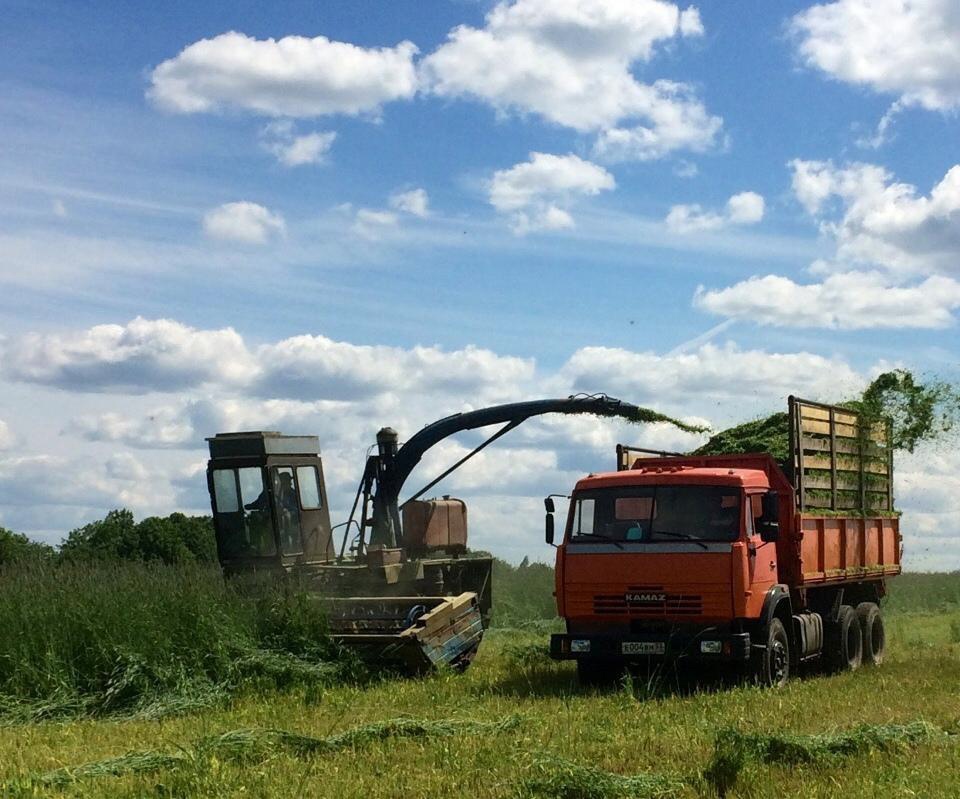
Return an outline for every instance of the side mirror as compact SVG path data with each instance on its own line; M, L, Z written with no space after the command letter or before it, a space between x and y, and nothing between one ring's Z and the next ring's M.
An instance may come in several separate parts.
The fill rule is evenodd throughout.
M777 492L771 491L762 496L762 513L758 525L758 530L761 540L765 543L775 543L779 538L779 496Z
M552 496L547 496L544 500L545 509L548 514L551 514L555 512L555 505L554 500Z
M545 540L548 545L553 545L554 543L555 530L554 525L554 516L552 512L547 512L545 518Z

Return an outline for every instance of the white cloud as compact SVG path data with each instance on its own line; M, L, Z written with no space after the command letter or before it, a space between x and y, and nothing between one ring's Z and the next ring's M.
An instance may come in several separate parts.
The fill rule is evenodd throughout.
M713 147L723 121L709 114L687 85L664 79L650 84L639 82L631 71L635 64L652 60L658 45L682 37L703 35L703 27L695 7L682 12L675 4L658 0L520 0L498 3L487 15L483 29L461 25L450 31L447 41L420 63L425 88L442 97L468 97L486 102L501 112L533 113L555 123L583 132L600 133L595 152L610 160L656 158L681 148L700 151Z
M765 210L765 202L762 196L754 192L746 191L730 197L723 212L705 211L699 204L688 204L676 205L671 208L665 220L667 226L670 230L683 233L718 230L731 225L743 225L756 224L762 220Z
M824 220L822 229L837 241L837 269L844 271L852 264L866 264L880 267L896 274L960 274L960 165L953 166L927 196L917 196L916 186L897 182L889 172L880 166L858 163L839 168L829 161L805 161L797 159L791 162L794 192L809 213ZM839 203L839 208L827 202L835 198Z
M755 277L720 290L709 290L699 287L693 303L701 309L727 317L749 319L760 324L787 327L817 327L839 329L896 328L946 328L954 323L953 311L960 308L960 283L937 275L913 286L892 286L887 277L878 273L848 272L828 276L822 283L799 284L788 278L774 275Z
M4 420L0 419L0 451L6 450L12 448L14 444L14 437L8 425Z
M209 383L238 384L255 376L257 365L239 334L231 328L215 330L198 330L171 320L149 320L138 317L125 325L98 325L83 331L42 334L33 333L0 341L0 366L5 377L10 380L54 386L75 391L116 391L140 393L156 390L172 390Z
M283 217L258 204L247 201L226 203L207 212L203 219L203 228L206 235L210 238L247 244L265 244L273 235L282 235L285 231L285 223Z
M800 55L806 63L841 81L868 87L878 92L897 95L904 105L916 104L932 110L944 111L960 107L960 9L955 0L838 0L806 9L793 18L791 28L797 38Z
M161 107L179 113L206 112L230 108L237 108L269 116L288 117L313 117L332 114L376 114L385 102L413 97L418 86L413 59L418 50L410 41L404 41L392 48L365 48L319 36L312 38L297 36L260 40L232 31L190 45L173 58L163 62L153 70L148 96Z
M390 211L364 208L357 210L352 227L354 233L370 240L376 240L382 238L384 234L397 230L399 226L397 214Z
M396 193L391 196L389 200L390 206L399 211L413 215L417 217L424 218L430 214L428 193L422 188L417 188L410 190Z
M508 169L495 171L488 187L489 202L499 212L510 215L512 227L519 234L534 230L557 229L574 226L573 219L563 207L579 196L592 196L615 188L615 180L608 171L597 165L572 154L562 156L532 152L529 161L517 164Z
M291 120L281 120L267 125L262 132L262 141L264 148L273 154L282 165L290 167L312 164L321 164L325 162L330 149L337 136L336 132L326 131L298 135Z
M960 307L960 176L960 165L952 167L927 196L919 196L915 186L897 182L884 167L857 162L841 168L828 161L797 160L791 161L793 190L800 204L818 221L822 233L836 243L834 256L813 263L811 272L825 276L821 282L803 283L778 275L755 276L726 288L711 290L698 288L693 304L710 312L769 325L842 329L901 328L939 329L951 326Z
M52 211L55 216L62 219L68 217L68 212L66 206L62 200L58 198L55 198L52 203Z
M801 385L805 394L813 398L841 398L863 384L862 378L845 362L806 352L774 353L761 350L744 350L732 344L721 346L707 343L695 351L664 355L649 351L640 352L604 347L584 347L574 353L560 372L573 390L595 391L599 388L634 402L651 403L668 410L693 407L701 413L711 407L712 402L738 399L741 404L736 413L745 414L744 403L760 401L764 407L775 406Z

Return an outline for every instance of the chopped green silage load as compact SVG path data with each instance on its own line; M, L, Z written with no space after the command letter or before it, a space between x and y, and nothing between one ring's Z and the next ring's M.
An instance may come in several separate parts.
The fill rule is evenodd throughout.
M867 430L887 419L892 423L892 444L894 450L912 452L920 443L936 441L955 429L960 418L960 391L943 381L918 382L909 371L893 370L876 377L858 398L837 403L841 407L857 412L863 422L861 429ZM722 455L767 452L790 474L790 414L779 412L769 416L732 427L717 433L691 454L700 455ZM830 491L807 490L808 509L820 512L822 506L830 508ZM866 472L863 477L868 488L885 486L885 478ZM861 507L846 511L832 511L841 515L865 512ZM879 511L869 508L870 515L889 515L890 511ZM807 469L808 476L817 476L818 469Z

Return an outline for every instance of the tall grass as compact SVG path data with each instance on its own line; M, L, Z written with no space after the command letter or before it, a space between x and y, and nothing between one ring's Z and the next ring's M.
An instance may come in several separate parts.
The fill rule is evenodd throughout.
M9 709L19 703L31 703L35 711L65 709L109 712L139 707L146 709L167 696L206 696L226 692L251 679L288 681L306 676L321 677L316 664L338 656L325 637L321 619L308 611L299 593L272 588L250 596L224 581L216 568L131 564L65 563L23 563L0 568L0 704Z

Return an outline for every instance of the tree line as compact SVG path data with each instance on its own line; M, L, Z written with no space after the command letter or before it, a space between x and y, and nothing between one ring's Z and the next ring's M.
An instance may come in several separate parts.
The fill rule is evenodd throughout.
M161 562L168 564L215 563L217 556L212 520L209 516L187 516L178 512L165 517L148 517L136 522L131 511L125 509L111 510L104 518L70 531L58 548L31 539L24 535L0 527L0 564L26 561L83 560Z

